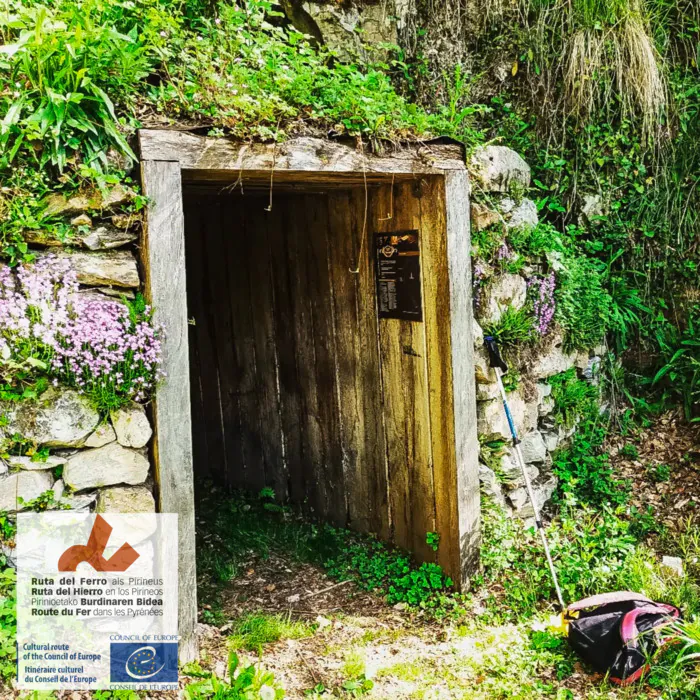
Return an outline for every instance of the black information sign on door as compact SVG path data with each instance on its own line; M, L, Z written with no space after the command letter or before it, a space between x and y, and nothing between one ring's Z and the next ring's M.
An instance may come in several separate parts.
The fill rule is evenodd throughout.
M420 270L420 253L417 229L387 233L375 233L375 251L378 305L378 314L380 318L390 318L414 321L422 321L422 308Z

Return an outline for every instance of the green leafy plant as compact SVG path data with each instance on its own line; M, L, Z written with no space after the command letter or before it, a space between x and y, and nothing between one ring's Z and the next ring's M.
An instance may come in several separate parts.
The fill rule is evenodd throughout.
M565 332L565 347L570 350L586 350L598 344L603 338L610 326L612 299L604 284L604 266L590 258L578 255L566 259L563 270L559 274L559 286L556 291L557 311L556 317Z
M3 570L0 569L0 680L7 682L15 676L16 664L16 574L14 569L8 567Z
M688 316L688 324L686 329L681 332L669 324L663 323L664 332L657 333L657 337L661 350L664 363L653 378L653 383L657 384L663 380L667 383L670 392L680 398L687 418L693 420L700 400L700 307L694 306Z
M228 662L228 672L229 680L224 680L219 678L211 672L204 672L191 666L188 670L195 673L204 679L186 686L184 695L191 700L249 700L254 697L263 700L279 700L284 697L284 691L276 684L273 674L259 669L252 665L245 668L239 669L239 659L235 652L230 652Z
M330 576L341 580L352 578L360 587L385 593L390 604L405 603L410 605L431 608L440 607L440 594L450 589L453 582L436 563L424 563L417 567L412 564L409 557L397 551L393 551L380 542L353 538L349 533L338 531L336 535L342 543L336 555L324 562Z
M639 457L639 450L637 446L632 443L626 443L620 450L620 455L633 460L637 460Z
M553 458L554 463L553 470L560 480L558 495L559 500L573 499L575 501L591 505L600 505L608 503L617 505L625 503L628 497L628 485L616 478L607 453L601 450L607 431L607 425L601 421L596 414L581 422L569 446L557 450Z
M576 369L572 368L565 372L549 378L548 382L552 388L551 396L554 403L553 417L558 424L568 428L574 426L581 416L590 414L596 410L600 393L598 387L585 380L578 378Z
M656 483L668 482L671 477L671 467L667 464L657 464L655 465L648 465L646 470L651 479Z
M493 337L502 348L516 348L521 345L530 343L534 339L533 326L533 319L531 315L525 307L518 309L509 306L503 313L498 321L494 323L484 325L484 334Z
M427 532L426 535L426 543L433 551L437 551L439 546L440 538L439 533L435 532Z
M155 56L135 31L125 35L103 21L104 6L98 2L89 2L79 5L61 4L58 12L51 12L45 5L24 6L3 29L11 29L16 36L10 53L1 54L0 69L8 84L23 85L17 93L5 92L0 98L0 113L5 114L0 139L0 157L6 166L13 162L21 148L23 156L37 157L39 167L50 165L61 171L80 153L85 164L95 168L107 168L106 152L113 146L130 158L136 159L122 134L114 103L117 98L125 107L129 93L153 69Z
M630 532L637 540L642 541L647 538L650 534L657 533L662 534L665 528L657 519L653 507L649 506L644 510L641 511L633 506L630 509Z

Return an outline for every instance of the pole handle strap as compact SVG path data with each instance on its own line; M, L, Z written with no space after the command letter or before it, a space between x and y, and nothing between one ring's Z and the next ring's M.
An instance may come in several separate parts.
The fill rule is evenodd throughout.
M495 338L491 336L486 336L484 340L486 348L488 353L490 365L491 368L500 368L504 374L508 371L508 367L500 354Z

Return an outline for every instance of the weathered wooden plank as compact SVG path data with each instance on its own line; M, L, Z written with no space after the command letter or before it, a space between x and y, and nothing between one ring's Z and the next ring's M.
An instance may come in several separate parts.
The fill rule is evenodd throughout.
M357 255L349 267L360 270L355 276L357 281L357 325L355 334L359 337L359 354L355 371L355 384L361 399L360 405L363 416L364 440L363 450L365 463L363 476L368 480L370 530L383 539L388 541L391 532L388 484L388 468L380 357L380 353L373 252L373 218L369 193L364 190L351 191L352 229ZM351 274L345 267L341 272Z
M402 365L405 378L407 412L406 433L409 456L409 499L408 506L411 516L411 549L419 559L429 561L435 559L434 551L427 545L426 534L435 530L435 505L429 398L428 390L426 331L425 323L402 321ZM394 203L394 222L398 229L417 229L419 233L419 245L422 253L424 246L424 226L421 218L420 201L423 195L423 180L412 183L403 183L397 186L396 199ZM425 305L425 279L433 273L421 259L421 281L423 305Z
M317 414L320 461L315 465L316 480L320 483L323 496L321 515L337 526L347 526L347 504L341 445L339 396L336 369L336 346L333 297L329 264L329 203L327 195L313 197L306 194L303 205L307 213L308 239L307 284L313 322L314 368L317 391Z
M380 346L387 440L390 505L396 543L414 552L420 560L434 560L434 554L426 542L426 533L435 529L435 508L427 378L425 329L423 323L381 318L379 322ZM420 190L417 183L401 183L394 186L393 199L389 188L381 188L382 194L376 201L375 211L385 211L391 214L391 219L383 221L377 218L377 230L386 232L413 229L419 230L419 244L421 248ZM422 280L427 273L422 269Z
M448 268L444 178L437 177L424 180L424 193L421 199L422 247L422 259L426 273L423 277L424 317L426 337L431 437L436 509L436 531L439 535L438 562L456 581L461 578L455 443L454 438L454 415L451 359L452 355L450 329L450 289Z
M269 248L272 284L272 292L275 323L275 339L278 362L280 412L288 474L288 493L293 502L302 504L306 496L302 463L302 412L301 393L297 367L297 349L295 329L295 317L288 261L289 256L288 199L284 197L276 197L271 211L267 213L267 239Z
M332 288L333 317L336 349L335 362L339 402L339 427L342 443L342 465L348 505L348 524L355 529L366 532L371 531L370 514L369 472L374 466L368 458L365 430L365 421L371 421L372 417L365 414L362 398L364 385L359 379L362 375L361 360L371 361L371 357L362 359L360 344L361 339L358 316L358 304L357 276L349 271L356 266L359 244L358 233L355 227L350 192L330 195L328 200L329 220L327 242L329 272Z
M195 631L197 613L193 475L190 403L187 307L184 225L180 165L175 162L144 161L141 165L143 191L150 201L141 250L147 297L154 307L154 319L168 327L163 343L163 368L168 379L157 388L153 407L155 420L153 447L160 511L178 514L178 585L179 591L178 622L180 639L179 652L181 662L193 661L197 655L197 642Z
M184 193L183 200L186 234L185 239L188 312L188 341L190 357L191 411L193 443L193 459L196 466L198 476L211 476L207 439L207 429L205 415L205 396L202 375L204 370L201 355L206 353L206 348L200 348L201 327L195 321L202 318L201 305L201 287L202 247L199 241L199 232L196 211L196 200L190 195Z
M182 169L195 170L216 170L246 173L249 177L256 172L267 173L268 180L270 172L295 171L301 173L355 173L395 175L438 174L446 170L465 170L463 149L460 145L444 144L408 144L386 156L363 153L348 145L311 137L297 138L278 144L244 143L218 138L208 138L181 131L143 129L138 132L141 159L178 160Z
M235 335L230 308L229 289L231 273L226 263L226 245L229 233L223 229L227 215L222 197L211 195L199 200L204 225L203 252L206 260L203 313L213 351L213 357L219 381L219 397L221 410L220 439L223 462L215 468L225 476L226 486L239 488L245 484L245 477L240 468L244 463L241 430L241 419L242 411L238 397L239 372L233 359L234 349L240 341Z
M460 173L448 173L445 178L446 223L450 295L451 355L453 379L454 427L456 454L456 489L458 497L458 513L460 552L461 578L458 582L461 586L466 587L472 574L478 570L480 530L480 497L478 467L478 457L479 449L476 426L476 396L474 370L473 321L470 246L469 180L466 172Z
M208 468L216 480L228 487L232 486L226 466L226 454L224 440L224 427L222 389L219 373L216 338L216 316L213 312L215 289L213 293L210 285L211 271L211 261L208 254L212 247L210 239L211 223L208 218L208 206L202 206L202 200L198 199L193 205L193 211L188 217L187 224L191 222L194 228L188 231L189 247L198 249L193 260L197 268L197 286L192 288L191 296L195 299L196 306L195 327L198 351L201 359L201 369L200 380L202 388L204 425L206 433Z
M232 331L227 360L235 367L230 390L237 400L240 413L239 420L239 435L242 453L240 468L235 467L241 485L250 490L259 491L265 484L265 475L258 396L257 361L255 342L254 319L258 306L257 300L251 297L249 236L256 234L254 223L249 219L249 214L256 206L262 208L260 197L244 204L240 196L221 196L224 203L219 227L223 232L222 249L228 280L228 299L222 312L230 314Z
M299 383L301 414L301 461L304 489L308 503L315 515L324 513L326 496L322 474L324 454L322 447L322 428L319 418L319 390L317 380L312 297L314 293L313 266L312 260L313 252L309 234L311 211L317 203L304 197L291 197L287 200L286 221L288 249L287 260L293 311L295 344L297 356L297 375Z
M276 342L276 315L273 294L273 283L267 230L270 216L260 198L242 197L242 205L246 207L247 217L246 231L250 289L249 297L254 313L253 331L256 360L256 375L260 440L265 472L265 484L273 488L278 499L286 501L288 497L288 476L281 419L281 401L279 393L279 365Z

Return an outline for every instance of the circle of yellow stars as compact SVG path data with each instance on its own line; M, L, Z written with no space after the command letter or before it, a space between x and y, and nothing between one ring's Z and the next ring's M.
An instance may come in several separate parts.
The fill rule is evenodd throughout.
M156 655L151 649L144 649L138 651L128 659L127 666L134 675L142 677L153 674L156 670Z

